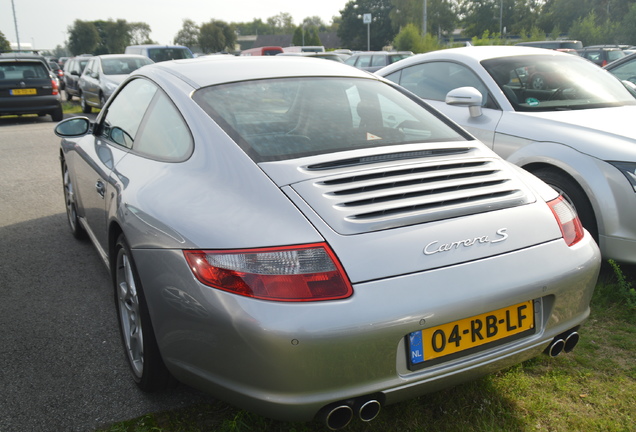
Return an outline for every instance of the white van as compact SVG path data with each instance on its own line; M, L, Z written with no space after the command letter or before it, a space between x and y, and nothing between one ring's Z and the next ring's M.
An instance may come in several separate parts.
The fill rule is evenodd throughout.
M135 45L126 47L125 54L136 54L148 57L155 62L167 61L168 60L192 58L194 57L189 48L183 46L171 45L173 46L163 45L145 44L147 45Z

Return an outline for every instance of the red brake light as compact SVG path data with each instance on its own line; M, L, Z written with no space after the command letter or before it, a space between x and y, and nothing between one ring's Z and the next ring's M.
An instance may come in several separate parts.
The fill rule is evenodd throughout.
M54 95L58 95L59 93L59 88L58 83L56 79L51 79L52 87L52 94Z
M559 224L563 237L568 246L572 246L581 240L584 235L584 230L580 221L573 207L567 203L563 197L559 196L558 198L547 203Z
M342 299L352 295L353 290L343 269L330 248L324 243L308 245L225 251L203 250L185 250L184 255L195 277L203 284L226 291L245 296L268 300L283 301L312 301Z

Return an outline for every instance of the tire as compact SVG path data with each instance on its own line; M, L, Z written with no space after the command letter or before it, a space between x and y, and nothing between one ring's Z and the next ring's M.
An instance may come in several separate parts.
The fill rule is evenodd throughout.
M579 217L584 228L593 236L594 240L598 242L598 226L594 211L590 202L587 196L579 184L574 181L571 177L554 169L546 168L542 168L531 172L536 176L552 187L564 197L575 209Z
M534 89L541 90L546 88L547 86L546 85L545 78L542 74L538 74L532 77L532 89Z
M66 100L68 101L72 101L73 97L73 95L67 91L65 89Z
M154 333L143 289L136 269L131 251L124 236L120 234L114 250L114 261L112 278L114 286L114 294L120 331L125 352L134 380L140 389L147 392L161 391L172 386L176 382L167 369L161 357Z
M80 105L82 109L82 112L86 114L91 113L92 109L93 108L89 105L88 105L86 101L83 93L81 93L79 97L80 97Z
M86 233L79 221L75 199L75 195L74 188L66 162L62 160L62 166L63 186L67 219L69 226L74 237L78 239L83 239L86 237Z
M60 106L54 110L50 115L51 115L52 121L57 122L59 122L63 120L63 111L61 106Z

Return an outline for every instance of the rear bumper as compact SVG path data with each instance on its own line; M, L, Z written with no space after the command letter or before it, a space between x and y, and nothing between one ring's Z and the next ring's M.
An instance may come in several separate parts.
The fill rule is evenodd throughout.
M302 421L312 419L325 405L360 396L374 394L391 403L457 384L517 363L541 353L555 336L582 323L589 314L589 304L599 272L600 256L597 246L588 236L570 249L560 240L490 258L438 269L355 285L353 297L342 301L306 303L283 303L262 301L233 295L200 285L193 279L180 251L140 250L133 251L146 293L158 342L166 365L178 379L246 409L274 418ZM522 339L492 347L486 346L470 354L415 371L407 368L406 336L411 332L488 312L528 300L535 300L535 332Z
M59 95L52 96L19 97L5 98L0 98L0 115L36 114L43 113L50 113L62 108Z

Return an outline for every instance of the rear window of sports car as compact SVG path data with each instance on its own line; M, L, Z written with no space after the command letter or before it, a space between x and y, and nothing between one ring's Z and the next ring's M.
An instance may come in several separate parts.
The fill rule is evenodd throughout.
M466 139L461 132L443 121L416 101L387 84L372 79L305 77L301 78L286 78L240 82L207 87L196 92L192 98L257 162L281 160L347 150L418 142L460 141Z

